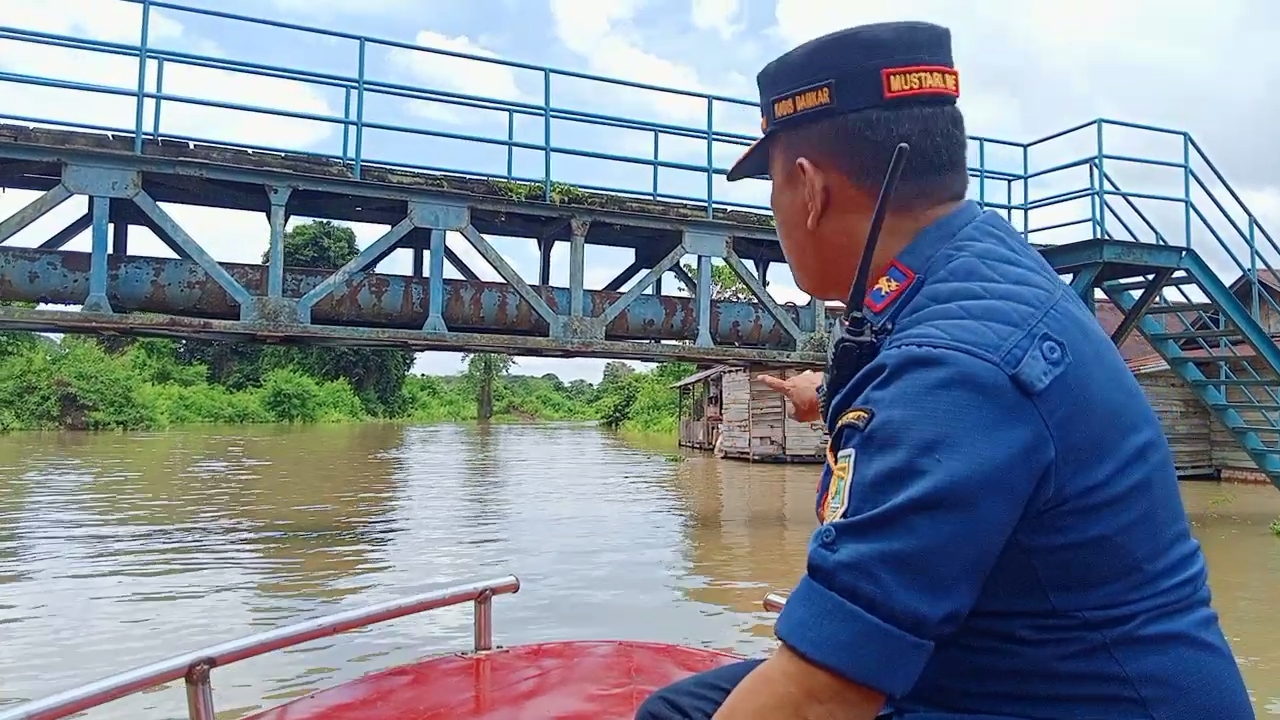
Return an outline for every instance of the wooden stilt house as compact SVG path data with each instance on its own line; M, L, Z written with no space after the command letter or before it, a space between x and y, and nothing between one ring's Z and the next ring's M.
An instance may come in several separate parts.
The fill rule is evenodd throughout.
M721 423L721 376L728 368L724 366L715 366L701 370L672 385L679 392L679 447L711 451L715 446Z
M822 422L802 423L791 419L790 403L786 398L754 378L762 372L785 378L803 372L797 369L753 365L746 367L717 366L705 369L673 385L681 390L680 446L698 449L713 449L722 457L761 462L822 462L825 455L826 431Z

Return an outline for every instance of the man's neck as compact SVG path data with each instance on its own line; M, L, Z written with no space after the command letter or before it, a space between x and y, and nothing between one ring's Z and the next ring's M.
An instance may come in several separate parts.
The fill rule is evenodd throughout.
M919 212L907 214L887 214L877 243L871 266L870 278L874 280L885 273L891 261L913 242L921 230L947 215L961 205L963 201L954 201Z

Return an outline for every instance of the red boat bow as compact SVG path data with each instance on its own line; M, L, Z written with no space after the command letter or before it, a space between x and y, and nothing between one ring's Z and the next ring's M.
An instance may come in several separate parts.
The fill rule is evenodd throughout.
M190 720L215 720L215 709L210 674L216 668L324 637L410 615L468 602L474 605L474 653L439 656L385 670L304 697L254 715L246 720L517 720L528 718L553 718L563 720L630 720L639 704L656 689L684 677L736 661L739 657L716 651L650 642L614 641L557 642L493 649L492 597L517 592L521 584L515 576L506 576L363 607L290 625L173 657L0 711L0 720L57 720L180 678L185 680ZM765 610L778 611L786 597L771 592L764 600Z
M653 691L683 677L741 659L721 652L657 643L618 641L573 641L521 646L481 653L438 657L380 672L299 699L246 720L535 720L630 720L641 702Z

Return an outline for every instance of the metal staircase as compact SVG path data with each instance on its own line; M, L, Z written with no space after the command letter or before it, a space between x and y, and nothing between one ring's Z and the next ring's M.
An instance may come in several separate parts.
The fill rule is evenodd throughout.
M1097 152L1085 160L1049 169L1046 176L1072 166L1088 169L1089 189L1055 193L1036 199L1025 188L1021 203L987 203L995 207L1006 206L1011 220L1019 210L1024 213L1022 230L1031 242L1050 232L1088 223L1093 238L1078 242L1036 243L1050 264L1066 277L1083 300L1092 307L1099 292L1124 315L1111 337L1119 347L1137 331L1172 371L1182 378L1276 487L1280 489L1280 348L1269 331L1280 327L1279 276L1272 263L1280 264L1280 249L1188 134L1101 120L1083 127L1097 130ZM1173 136L1182 143L1183 161L1159 161L1103 152L1103 131L1108 125ZM1116 166L1138 166L1137 181L1147 187L1156 179L1153 167L1181 175L1182 196L1125 190L1117 180ZM1091 206L1086 220L1035 227L1025 217L1032 212L1085 200Z

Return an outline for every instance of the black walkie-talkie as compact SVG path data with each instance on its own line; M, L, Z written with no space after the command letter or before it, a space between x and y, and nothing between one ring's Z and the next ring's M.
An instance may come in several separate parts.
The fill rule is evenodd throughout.
M908 143L899 143L893 153L873 213L865 246L847 302L841 331L828 355L820 400L822 416L830 425L829 411L832 395L841 391L859 371L873 360L878 350L878 343L864 314L864 306L870 268L889 202L910 149Z

